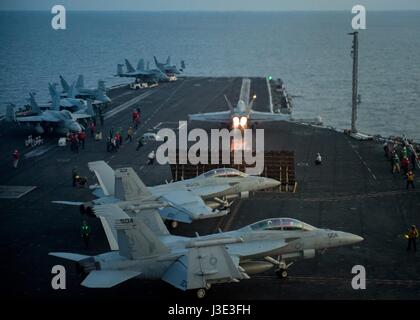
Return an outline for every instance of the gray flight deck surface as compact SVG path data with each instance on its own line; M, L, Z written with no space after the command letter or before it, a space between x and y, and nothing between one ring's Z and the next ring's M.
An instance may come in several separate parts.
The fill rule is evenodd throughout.
M279 280L272 270L237 283L215 285L208 291L206 299L405 299L420 298L420 253L406 252L406 240L401 236L412 223L420 225L420 181L416 180L419 189L406 191L403 176L390 174L390 166L383 156L382 144L374 142L359 142L335 131L296 124L279 122L265 125L265 150L290 150L295 152L295 162L298 185L297 193L260 193L242 201L225 217L200 221L187 225L181 224L173 233L194 236L195 231L202 235L218 231L235 229L268 217L292 217L316 226L351 232L366 238L358 246L332 249L314 259L299 261L289 269L289 279ZM4 199L8 189L3 187L0 202L1 292L3 296L26 298L59 298L176 299L190 299L196 295L186 294L161 281L132 280L110 289L90 289L79 286L82 279L76 272L73 264L47 255L51 251L64 251L93 255L110 250L99 219L87 218L92 227L92 236L89 250L84 248L79 232L82 218L77 207L50 204L51 200L88 200L92 198L89 189L72 189L71 170L76 166L81 174L87 176L90 184L97 181L87 167L88 161L105 160L113 167L132 166L147 185L159 184L171 179L169 166L145 166L147 155L157 145L147 144L136 153L136 143L124 144L117 153L106 153L105 141L97 142L88 136L85 149L76 154L71 152L69 147L61 148L56 145L56 138L47 139L46 145L32 149L24 148L24 141L29 131L0 123L0 168L2 186L24 186L29 188L10 188L11 199ZM186 120L189 113L227 110L223 94L227 95L231 101L237 101L242 78L197 78L191 77L150 89L133 91L125 87L113 89L109 94L113 102L107 110L122 110L107 118L102 129L105 139L111 127L127 129L131 122L131 109L140 103L142 114L142 127L136 134L136 138L147 129L166 127L177 128L177 120ZM251 92L257 94L255 110L268 111L268 95L265 79L252 79ZM51 287L51 269L56 263L67 267L67 289L54 291ZM359 264L365 266L367 273L367 290L353 290L351 286L351 268ZM12 151L18 147L22 154L18 169L12 169ZM323 166L314 166L313 161L317 152L323 155ZM123 103L151 91L132 106ZM17 198L17 191L28 192ZM210 129L209 123L202 126Z

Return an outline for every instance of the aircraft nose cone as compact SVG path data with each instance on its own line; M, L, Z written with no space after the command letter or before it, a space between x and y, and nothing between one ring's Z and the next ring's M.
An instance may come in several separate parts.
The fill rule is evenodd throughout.
M71 123L70 130L73 132L81 132L81 128L79 124L77 123L73 123L72 125Z
M264 182L267 187L267 188L271 188L278 187L280 184L281 183L277 180L270 178L264 178Z
M340 237L341 242L345 245L350 245L358 243L364 240L364 238L354 234L350 233L344 233L344 231Z

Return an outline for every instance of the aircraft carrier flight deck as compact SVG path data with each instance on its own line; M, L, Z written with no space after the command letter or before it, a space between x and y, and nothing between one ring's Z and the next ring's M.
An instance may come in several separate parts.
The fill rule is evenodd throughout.
M55 200L86 201L93 199L89 188L72 188L72 169L76 166L80 173L88 178L88 184L96 183L95 175L86 167L89 161L105 160L112 168L133 167L147 186L156 185L172 179L170 165L146 165L148 152L157 148L155 143L147 143L136 152L136 138L150 130L155 132L161 128L178 128L178 121L188 119L188 114L226 110L225 94L232 102L237 100L242 78L184 77L175 82L164 83L154 88L132 90L127 86L121 86L108 91L113 103L105 109L104 126L97 125L104 137L102 141L96 141L88 135L85 148L74 154L69 147L58 147L56 137L47 137L43 145L25 149L24 141L31 131L4 123L0 124L0 174L1 178L0 203L0 243L5 263L0 264L2 277L2 293L22 298L90 298L127 299L188 299L189 295L162 281L133 279L107 290L85 288L80 285L82 279L74 267L74 263L57 259L47 254L52 251L76 252L89 255L109 251L109 246L99 219L80 215L78 207L50 203ZM272 270L235 283L213 285L205 299L390 299L394 298L413 299L420 297L420 255L406 251L406 241L403 236L409 225L418 223L420 208L420 189L406 191L403 175L390 173L390 162L384 157L382 143L375 141L358 141L340 132L321 127L288 122L277 122L259 126L265 129L265 149L272 151L289 151L294 152L295 190L287 192L258 192L250 197L239 201L226 216L179 225L172 233L194 237L196 231L201 235L236 229L262 219L276 217L296 218L315 226L345 231L360 235L365 240L353 246L334 248L312 259L298 261L288 269L288 279L279 279ZM142 122L135 134L133 143L124 142L117 153L106 152L106 138L110 129L122 127L125 131L131 124L131 109L141 105ZM266 78L251 78L251 92L257 96L253 109L268 112L269 98ZM67 290L53 290L51 286L51 267L57 264L65 265L67 272ZM356 265L366 266L367 290L353 290L351 268ZM80 234L80 224L86 218L92 227L92 237L88 250L84 247ZM11 154L18 147L22 155L17 169L13 169ZM322 166L313 165L316 152L323 154ZM187 124L191 129L198 124Z

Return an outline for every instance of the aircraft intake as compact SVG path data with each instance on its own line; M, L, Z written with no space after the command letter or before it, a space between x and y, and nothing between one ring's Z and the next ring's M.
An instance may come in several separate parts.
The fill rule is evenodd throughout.
M245 199L249 197L249 191L244 191L239 194L240 199Z
M316 254L315 249L306 249L308 250L303 250L302 257L303 255L303 259L310 259L314 258Z

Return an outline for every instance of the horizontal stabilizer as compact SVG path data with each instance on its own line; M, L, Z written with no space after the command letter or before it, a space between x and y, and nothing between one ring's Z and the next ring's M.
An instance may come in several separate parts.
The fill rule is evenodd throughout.
M82 283L83 286L90 288L109 288L121 283L125 281L133 278L139 276L142 272L130 271L120 271L114 270L116 271L107 270L101 271L103 270L93 270L89 274Z
M90 258L90 256L83 255L79 254L62 252L50 252L49 255L61 258L68 260L77 262L83 260L87 258Z
M215 283L231 282L235 279L243 279L244 277L238 269L238 259L234 259L227 251L223 245L215 245L217 246L199 247L195 247L188 250L187 260L188 272L187 289L192 289L205 288L208 284Z
M187 257L184 255L174 262L166 271L163 277L162 276L162 280L174 286L174 287L184 291L187 289L187 279L188 275L187 264Z

